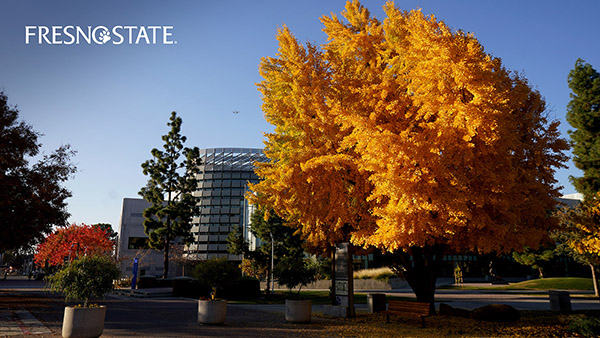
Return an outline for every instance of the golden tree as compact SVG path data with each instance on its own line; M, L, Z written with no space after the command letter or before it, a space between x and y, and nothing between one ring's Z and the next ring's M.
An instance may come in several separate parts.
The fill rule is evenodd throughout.
M420 300L433 302L436 270L444 252L503 252L538 246L556 222L548 217L548 210L554 209L559 194L553 169L564 165L567 143L559 137L558 122L547 122L544 101L539 93L531 89L524 78L505 69L500 60L489 55L471 34L452 30L432 16L427 18L419 11L401 11L389 2L384 7L387 18L382 22L370 16L369 11L356 1L347 3L343 20L334 15L321 18L328 40L323 46L301 45L285 26L278 34L279 52L276 58L263 58L260 68L264 80L257 85L263 96L263 109L267 121L275 126L275 131L267 135L265 152L271 162L259 165L257 173L264 180L252 187L254 201L271 207L295 223L313 246L324 247L345 239L364 247L374 246L390 253L395 258L393 268L402 272Z
M574 209L563 210L566 216L566 221L571 221L581 235L577 240L569 240L567 244L576 252L580 254L587 254L595 256L599 262L600 260L600 193L598 193L595 198L583 203L582 205Z
M558 243L558 250L571 256L577 261L590 266L596 298L600 295L596 273L596 268L600 263L600 191L592 198L586 200L575 207L571 208L567 207L561 208L557 214L563 226L559 231L554 232L553 237Z

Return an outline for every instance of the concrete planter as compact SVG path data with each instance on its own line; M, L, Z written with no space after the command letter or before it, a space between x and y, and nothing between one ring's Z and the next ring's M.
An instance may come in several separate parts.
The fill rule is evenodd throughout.
M227 300L198 300L198 323L203 324L223 324L226 318L227 304Z
M285 317L286 321L297 323L306 323L311 321L312 300L292 300L286 299L285 304Z
M553 311L568 312L572 311L571 301L570 297L570 293L567 291L563 291L549 290L550 309Z
M62 330L62 338L95 338L101 336L103 331L106 311L106 307L103 306L87 308L81 307L70 307L65 307Z

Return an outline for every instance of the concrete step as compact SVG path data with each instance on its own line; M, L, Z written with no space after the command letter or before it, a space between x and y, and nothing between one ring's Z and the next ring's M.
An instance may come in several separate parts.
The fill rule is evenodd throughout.
M117 289L112 292L118 295L141 298L149 298L172 297L172 288L150 288L146 289Z

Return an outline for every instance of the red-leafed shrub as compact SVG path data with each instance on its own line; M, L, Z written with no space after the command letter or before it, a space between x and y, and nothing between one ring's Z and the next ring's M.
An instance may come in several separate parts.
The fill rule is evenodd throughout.
M74 224L68 227L55 230L52 234L48 235L42 243L37 248L37 252L34 259L35 263L41 265L47 263L52 266L61 265L67 260L72 260L81 255L103 254L111 252L114 248L115 242L111 240L109 232L96 225L87 225L83 224L79 225Z

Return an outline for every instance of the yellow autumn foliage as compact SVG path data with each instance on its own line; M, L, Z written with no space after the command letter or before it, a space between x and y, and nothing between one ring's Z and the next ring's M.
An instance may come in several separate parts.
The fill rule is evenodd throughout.
M264 57L259 68L263 79L258 85L263 99L262 109L268 122L275 126L274 132L266 134L265 152L271 162L258 165L257 174L264 180L251 186L253 202L272 207L298 227L312 245L322 248L345 239L362 246L374 246L391 251L417 246L442 244L454 250L494 251L506 252L526 246L535 248L555 222L547 216L559 194L554 177L554 169L563 165L567 143L559 137L558 123L546 120L545 104L540 94L532 89L524 78L505 69L499 59L488 54L473 35L451 29L433 16L427 17L419 11L401 11L390 1L384 7L387 18L382 22L373 17L358 1L348 2L341 18L335 15L321 17L328 40L324 45L300 44L286 26L278 32L279 50L276 57Z
M563 240L573 250L579 254L585 256L590 263L596 264L600 264L600 192L592 199L586 200L576 207L561 210L559 216L565 225Z

